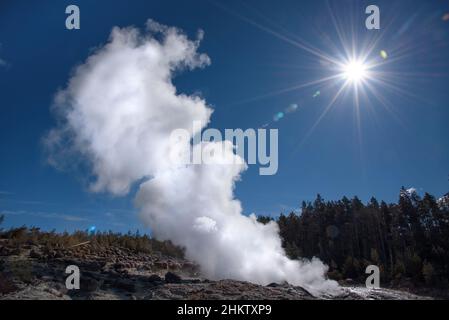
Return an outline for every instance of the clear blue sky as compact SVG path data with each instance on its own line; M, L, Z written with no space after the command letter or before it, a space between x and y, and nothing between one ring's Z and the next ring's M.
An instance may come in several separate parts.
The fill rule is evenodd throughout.
M212 126L216 128L257 128L271 120L275 114L296 103L299 109L269 127L279 129L279 172L273 176L258 176L258 166L250 167L237 185L236 196L241 200L245 213L276 215L297 208L302 200L313 200L318 192L327 200L356 195L366 201L372 196L389 202L396 201L400 186L411 187L440 196L449 191L449 45L449 22L442 18L449 10L449 1L396 0L390 1L334 0L256 1L145 1L1 1L0 9L0 211L6 214L5 226L34 225L45 229L70 230L96 225L99 230L144 230L132 206L132 195L121 198L89 193L80 172L60 172L47 164L40 139L56 124L50 110L54 93L65 85L73 68L84 61L94 47L106 42L112 26L142 26L150 18L164 24L180 28L193 38L199 28L206 34L199 50L210 55L212 63L209 67L180 75L174 80L179 92L200 92L213 107ZM389 85L373 83L381 102L371 92L360 99L359 118L353 100L354 90L346 90L316 126L312 129L338 90L336 85L314 85L276 94L271 93L319 79L329 74L325 63L294 43L307 44L337 59L344 51L337 34L336 24L347 37L352 29L356 36L354 47L360 51L369 40L378 39L370 58L380 61L379 50L385 50L389 56L381 67ZM76 3L81 9L81 30L65 30L65 7ZM381 31L365 29L365 6L375 4L381 8ZM311 97L319 89L321 96Z

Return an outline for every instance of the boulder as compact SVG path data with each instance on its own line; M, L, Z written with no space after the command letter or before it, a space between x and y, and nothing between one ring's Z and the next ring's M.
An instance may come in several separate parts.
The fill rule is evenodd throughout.
M120 289L124 291L131 292L135 292L136 290L135 283L131 281L121 280L116 280L113 285L115 288Z
M155 267L161 269L168 269L168 266L167 262L161 261L156 261L154 264Z
M96 280L92 278L88 278L84 277L84 280L82 277L80 285L81 287L80 289L86 292L92 292L96 291L99 287L100 285L99 281Z
M32 249L30 252L29 256L31 257L29 258L40 259L42 257L42 253L39 251L35 249Z
M268 287L272 287L275 288L273 287L278 287L281 285L277 283L271 283L266 286Z
M155 274L152 275L148 277L148 281L154 283L163 282L163 279L159 276Z
M181 277L178 275L172 272L167 272L165 275L165 282L168 283L181 283L182 281Z

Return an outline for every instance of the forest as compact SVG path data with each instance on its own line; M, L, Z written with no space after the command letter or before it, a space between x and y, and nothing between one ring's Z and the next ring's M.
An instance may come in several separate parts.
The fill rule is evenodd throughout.
M420 197L415 190L401 188L397 203L390 204L379 202L373 197L366 205L356 197L349 199L345 197L338 201L325 201L319 194L313 203L303 202L300 213L281 214L276 220L279 226L284 248L291 258L307 258L318 257L329 266L329 278L364 283L367 276L364 271L368 265L376 265L380 268L381 282L385 285L411 287L449 288L449 193L439 199L427 193ZM261 216L257 220L267 224L272 218Z

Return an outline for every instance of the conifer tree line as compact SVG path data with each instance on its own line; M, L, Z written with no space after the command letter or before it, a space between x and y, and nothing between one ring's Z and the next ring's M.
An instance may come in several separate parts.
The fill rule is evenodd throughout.
M329 277L339 281L349 279L363 283L367 276L364 271L368 265L377 265L380 269L382 283L392 285L421 286L449 288L449 194L438 200L427 192L422 198L413 190L406 190L402 187L397 204L379 203L374 197L366 205L356 197L349 199L345 197L338 201L325 201L319 194L313 203L302 202L301 213L281 214L277 219L284 248L291 258L307 258L318 257L329 266ZM266 224L273 219L263 216L258 220Z

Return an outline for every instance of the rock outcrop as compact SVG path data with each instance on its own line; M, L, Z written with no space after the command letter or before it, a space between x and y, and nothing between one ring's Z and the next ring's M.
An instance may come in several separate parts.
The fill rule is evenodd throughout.
M38 245L29 245L13 246L4 241L0 244L0 299L185 299L189 300L208 299L230 299L269 300L285 299L298 300L324 298L313 296L305 289L287 284L271 284L263 286L241 281L230 280L210 281L200 276L199 269L193 262L157 254L141 254L128 249L115 247L99 248L88 244L72 248L47 249ZM420 299L420 297L405 293L389 290L368 290L363 288L347 287L342 290L342 294L336 297L324 297L339 299ZM67 275L65 271L68 265L77 265L81 273L79 290L68 290L65 283Z

